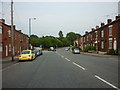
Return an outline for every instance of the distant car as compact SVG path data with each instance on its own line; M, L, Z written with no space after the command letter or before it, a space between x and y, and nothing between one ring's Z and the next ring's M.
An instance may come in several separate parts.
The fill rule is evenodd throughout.
M72 50L73 54L80 54L80 49L76 48Z
M51 47L47 50L50 51L55 51L57 50L53 47Z
M34 54L32 50L23 50L21 54L19 56L19 61L22 60L31 60L35 59L35 52Z

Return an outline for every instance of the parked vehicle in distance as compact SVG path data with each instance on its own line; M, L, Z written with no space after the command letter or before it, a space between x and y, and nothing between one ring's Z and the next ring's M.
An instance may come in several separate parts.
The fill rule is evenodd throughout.
M22 60L34 60L35 58L35 53L31 50L23 50L21 54L19 56L19 61Z
M75 54L80 54L80 49L78 48L76 48L72 50L72 53Z
M51 47L47 50L50 51L55 51L57 50L53 47Z
M65 47L65 51L71 50L70 49L70 47L66 48Z
M34 52L36 57L42 55L42 53L43 55L42 50L36 49L32 51Z

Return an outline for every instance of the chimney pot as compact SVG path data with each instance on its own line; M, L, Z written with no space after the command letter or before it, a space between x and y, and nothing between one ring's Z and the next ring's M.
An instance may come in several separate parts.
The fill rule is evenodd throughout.
M5 23L5 19L0 19L0 23Z
M120 15L118 15L117 17L116 15L116 19L117 21L120 17Z
M89 32L87 31L84 33L87 34Z
M96 29L100 28L98 27L100 26L96 26Z
M104 23L101 23L101 27L105 25Z
M92 28L92 32L93 31L96 29Z
M108 19L107 22L108 24L112 22L112 19Z

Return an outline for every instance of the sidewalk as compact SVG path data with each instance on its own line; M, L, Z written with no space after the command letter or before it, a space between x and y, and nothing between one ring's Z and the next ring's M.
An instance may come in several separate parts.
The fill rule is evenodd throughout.
M118 55L105 55L94 53L81 52L81 54L94 56L100 57L104 57L109 58L107 57L117 58L120 56Z
M12 61L12 57L10 57L2 58L2 64L13 62L18 62L18 56L14 56L14 61Z

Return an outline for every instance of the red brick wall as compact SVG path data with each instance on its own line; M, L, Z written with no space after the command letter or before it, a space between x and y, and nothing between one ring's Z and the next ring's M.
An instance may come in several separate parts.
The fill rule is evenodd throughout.
M15 55L19 55L20 53L20 48L21 46L21 50L29 48L28 47L28 37L20 32L21 31L14 30L14 47ZM11 48L9 45L11 45L11 37L8 36L8 30L12 31L11 30L11 27L5 24L2 24L3 28L2 29L2 35L3 33L2 39L3 49L2 56L3 58L6 57L6 45L8 48L8 56L11 56L12 55Z

